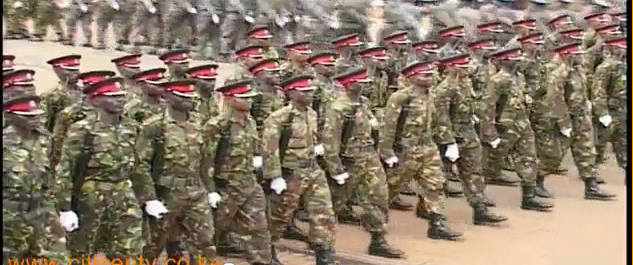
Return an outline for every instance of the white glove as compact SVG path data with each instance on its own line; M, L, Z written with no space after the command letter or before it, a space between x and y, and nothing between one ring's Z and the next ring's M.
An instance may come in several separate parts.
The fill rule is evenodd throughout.
M80 8L81 12L86 13L88 10L88 6L86 5L80 5Z
M612 117L608 114L600 117L599 118L600 123L605 127L608 127L612 122Z
M324 153L324 148L322 144L319 144L314 147L314 151L317 156L322 156Z
M212 20L214 24L219 24L220 22L220 18L217 14L213 14L212 16Z
M111 6L113 9L118 11L119 9L120 11L120 5L118 3L114 2L111 4Z
M244 20L249 23L252 24L256 21L255 20L252 16L246 15L245 17L244 15Z
M525 103L530 104L534 103L533 102L533 99L531 98L532 97L526 94L525 97Z
M148 7L148 12L152 14L155 14L157 11L156 7L152 6Z
M24 6L22 2L21 1L17 1L13 4L13 8L18 9Z
M560 133L565 136L568 137L572 136L571 135L572 128L564 128L560 130Z
M208 202L212 208L217 208L217 203L221 201L221 196L216 192L212 192L208 194Z
M370 120L370 123L373 128L377 128L381 125L380 124L377 119L374 118Z
M492 148L495 149L498 147L501 141L499 138L496 138L496 139L492 141L489 143Z
M196 8L192 7L190 8L188 8L187 11L188 13L193 14L197 14L197 12Z
M263 164L263 161L261 156L257 156L253 158L253 166L257 169L261 168Z
M293 18L294 23L295 22L299 22L301 19L301 17L297 15L296 14Z
M167 208L165 207L163 203L157 200L150 200L152 201L147 201L145 207L145 211L150 215L158 219L162 218L162 215L168 212Z
M339 29L340 27L340 22L336 19L330 20L328 24L329 28L334 29Z
M460 157L459 152L459 150L457 144L452 144L448 145L444 155L447 158L452 162L454 162Z
M275 22L281 29L286 23L283 16L278 16L275 20Z
M336 184L341 185L345 184L346 179L350 178L348 177L350 176L346 173L342 173L344 174L341 174L333 176L331 177L338 183Z
M59 213L60 217L60 222L62 226L67 232L71 232L75 230L79 227L78 218L78 217L74 211L67 211L65 212L61 212Z
M472 121L476 124L480 122L480 119L475 115L472 116Z
M271 181L270 188L275 191L276 194L278 195L282 193L283 191L287 189L287 184L285 180L281 177L277 177Z
M397 156L393 156L388 158L384 161L386 163L389 168L393 168L399 161L399 160Z

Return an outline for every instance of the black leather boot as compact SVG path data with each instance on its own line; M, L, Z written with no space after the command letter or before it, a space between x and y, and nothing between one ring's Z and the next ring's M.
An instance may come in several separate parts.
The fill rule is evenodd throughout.
M455 240L462 237L462 233L456 232L449 229L445 224L445 218L443 215L435 213L430 213L429 227L427 231L427 236L432 239L443 240Z
M611 194L603 191L599 188L596 178L590 178L585 180L584 181L585 185L585 189L584 194L586 200L591 200L608 201L612 200L616 197L615 194Z
M308 237L304 231L303 231L298 227L296 225L293 220L286 228L284 232L283 237L285 239L295 240L304 242L308 242Z
M542 212L547 211L551 211L553 207L553 204L546 202L541 201L536 198L535 191L535 187L531 187L523 186L522 189L522 197L521 208L525 210L541 211Z
M473 214L473 223L476 225L494 225L503 222L507 221L509 219L506 217L502 216L492 213L487 209L485 205L476 205L478 206L473 206L474 213Z
M552 198L554 197L552 193L546 188L544 183L545 177L546 176L537 176L536 183L536 187L535 192L536 196L543 198Z
M371 240L370 244L368 248L368 253L371 255L383 257L388 258L393 258L395 259L404 258L404 252L398 249L394 248L388 244L385 238L382 234L373 233L371 236Z
M339 223L345 224L356 225L360 225L361 223L361 219L358 214L357 215L351 207L352 206L347 206L342 212L337 214L337 219Z
M506 175L502 174L498 174L500 175L488 177L487 179L487 183L488 185L507 186L517 186L520 181L521 180L516 179L512 179Z
M396 196L391 202L389 208L390 206L390 209L402 211L410 211L413 209L414 205L403 200L400 196Z
M314 251L315 253L316 265L332 265L336 264L333 260L333 253L329 248L325 248L320 246L317 246Z

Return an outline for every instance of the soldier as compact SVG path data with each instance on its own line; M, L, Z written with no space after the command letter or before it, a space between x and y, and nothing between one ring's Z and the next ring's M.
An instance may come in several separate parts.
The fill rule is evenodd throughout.
M339 61L337 65L338 71L341 72L354 67L360 66L361 64L360 60L356 57L356 53L360 48L363 45L358 34L354 33L354 34L345 35L337 38L332 41L332 45L335 51L340 54Z
M419 61L424 61L433 60L437 59L437 54L439 47L439 42L432 40L425 40L423 41L416 42L411 45L415 55L414 57Z
M116 43L115 50L120 51L124 51L124 45L128 45L130 43L128 38L130 34L131 27L128 21L134 13L136 3L132 0L107 0L99 6L98 15L96 20L97 26L96 32L97 44L96 48L101 50L106 49L106 33L109 25L111 24L114 32L114 36Z
M553 209L552 204L538 200L535 195L536 177L538 168L534 140L534 133L531 126L525 104L525 98L523 90L524 81L522 75L514 71L521 54L521 48L514 48L510 49L503 49L490 55L491 60L495 61L499 67L499 71L490 78L483 96L484 112L480 118L481 140L487 144L483 146L487 149L488 156L484 156L484 177L497 176L501 170L504 157L512 155L516 164L516 172L521 179L522 193L521 208L525 210L546 211Z
M32 12L34 16L33 21L33 27L34 31L31 36L30 40L40 42L47 36L48 26L52 26L57 38L57 41L63 41L63 29L61 23L62 15L62 11L56 1L50 0L44 1L33 1L34 6Z
M123 115L138 122L139 126L142 124L149 118L163 113L164 105L161 98L164 93L164 89L159 85L164 82L164 80L166 69L162 68L153 68L138 73L130 77L135 86L138 86L140 91L140 95L126 102L124 109Z
M86 118L86 116L96 114L92 105L85 103L85 95L78 101L72 103L58 114L53 127L52 138L51 162L56 166L59 161L62 150L62 145L67 134L67 131L70 126L75 123ZM77 78L77 89L83 89L88 86L102 81L115 76L116 74L111 71L103 70L101 71L92 71L79 74Z
M217 98L214 94L216 79L218 75L217 70L219 66L216 64L207 64L190 68L185 73L187 78L196 81L196 90L199 96L196 100L195 105L193 110L195 114L199 116L200 122L201 125L205 124L209 119L218 115L219 114Z
M196 0L194 6L196 10L195 35L194 39L197 43L198 47L196 47L197 52L202 55L203 58L208 59L214 59L218 54L220 34L220 16L223 12L223 1L213 0Z
M590 200L609 200L616 196L599 190L597 179L597 167L595 161L594 137L591 119L591 111L587 108L591 103L588 98L588 93L582 68L581 56L579 56L583 51L581 47L581 43L577 42L557 47L555 51L560 60L558 68L552 72L549 83L553 85L556 92L555 95L554 104L561 102L564 109L555 115L560 120L570 120L571 127L566 134L569 134L572 156L580 177L585 183L585 199ZM599 118L602 125L607 126L611 123L612 118L608 113Z
M249 40L249 44L254 45L263 46L264 58L267 59L275 59L277 60L281 58L276 48L272 46L271 41L273 37L269 30L268 26L256 26L251 29L247 34L248 40Z
M173 50L162 54L159 58L167 67L169 75L168 80L171 81L182 80L186 78L185 73L189 66L191 60L189 54L190 51L186 49L181 49L177 50Z
M174 255L172 248L177 250L179 242L174 240L180 235L184 234L190 255L196 259L202 258L209 260L215 260L215 249L213 241L214 232L211 207L216 207L217 201L212 202L210 198L215 198L219 196L215 189L213 181L208 176L200 158L204 157L206 151L203 147L203 140L198 121L194 116L190 115L196 95L195 88L195 80L180 80L159 84L165 91L164 95L166 106L164 112L147 119L142 126L136 148L141 163L139 173L152 179L158 195L167 205L169 212L163 220L150 220L151 241L143 252L145 257L151 261L157 259L165 246L168 251L168 257L178 262L181 257L178 254ZM196 263L205 261L195 260Z
M464 26L455 26L443 29L438 32L441 38L445 39L445 43L438 51L438 57L445 57L455 53L464 52L461 47L461 41L465 35Z
M197 13L196 4L193 0L168 0L165 2L164 25L163 48L170 49L176 44L181 48L190 48L189 45L195 45L196 28L195 30ZM201 1L208 1L206 0L198 0Z
M3 74L3 92L2 90L3 102L11 100L18 97L31 96L35 96L37 95L33 77L35 71L28 69L22 69ZM3 128L5 128L9 125L3 113Z
M79 214L82 225L77 231L69 235L70 243L78 248L70 251L73 258L89 257L94 253L106 253L110 260L117 259L134 261L141 255L142 237L141 233L142 221L142 208L150 215L159 218L168 210L157 200L149 176L141 174L137 171L139 167L134 141L137 137L136 123L121 116L125 91L121 90L122 78L112 78L87 86L84 90L89 104L93 105L98 115L91 115L69 127L67 137L64 142L61 160L56 170L60 183L60 189L72 196L72 200L66 199L60 203L60 209L71 209Z
M126 81L130 80L132 76L140 72L141 66L140 67L142 54L133 54L115 58L110 61L115 64L116 68L120 75L126 79Z
M132 15L131 28L131 38L133 42L133 52L137 53L141 52L141 47L148 44L152 47L147 53L157 55L158 54L163 42L163 17L162 17L164 9L163 4L164 0L138 0L134 14ZM143 37L146 40L142 40Z
M51 65L55 73L59 80L59 84L54 88L49 90L42 95L42 99L41 106L46 112L44 116L44 125L46 129L52 132L58 114L65 108L76 102L78 102L81 97L81 93L77 88L76 82L79 71L81 55L68 55L49 60L47 63Z
M398 31L386 36L383 40L385 44L389 51L389 57L390 61L389 65L390 77L389 84L390 88L390 92L395 92L397 85L397 79L399 71L403 68L410 62L406 61L409 59L408 50L408 45L412 43L408 36L408 32L404 31ZM387 95L390 96L391 94Z
M84 39L80 46L87 47L93 47L92 42L92 30L91 28L93 20L93 14L96 7L93 3L86 0L72 0L70 7L65 11L64 18L66 26L66 35L63 44L66 45L71 46L75 45L76 37L80 35L77 34L77 24L81 24L81 28Z
M249 71L253 77L253 85L259 93L253 99L250 110L251 116L254 120L256 124L258 134L261 138L264 130L264 122L268 117L271 114L284 106L284 94L279 91L277 87L281 81L280 76L280 65L276 59L263 59L249 68Z
M15 60L15 56L11 55L4 55L3 53L3 74L10 72L14 70Z
M626 137L627 133L626 124L627 110L620 105L627 100L626 80L626 76L623 72L627 66L623 59L627 46L626 38L618 38L605 41L605 57L603 62L596 69L593 85L591 92L592 109L594 116L597 116L601 126L593 127L602 132L596 139L596 150L600 146L610 142L614 151L618 165L625 170L627 169L627 139ZM611 126L613 131L606 131L603 127L607 127L611 124L610 120L614 120ZM612 115L615 118L609 119Z
M389 73L387 65L389 58L386 47L378 46L373 47L367 48L359 51L357 55L362 61L372 78L372 85L362 91L363 95L368 101L367 103L370 111L374 114L379 121L382 121L383 109L386 105L387 100L389 95L388 91L389 87Z
M293 219L295 211L302 205L307 212L310 220L309 245L315 251L316 265L334 264L332 257L336 224L330 192L325 175L316 162L316 156L323 154L323 146L318 143L317 116L315 111L309 108L312 94L315 88L312 83L313 76L297 76L285 81L281 85L291 100L290 104L272 113L265 121L265 127L262 140L264 165L264 177L269 185L269 189L275 193L271 194L269 223L273 245L278 243L284 232L288 223Z
M372 81L366 69L354 69L333 77L345 90L345 94L337 98L327 110L325 116L324 135L329 136L322 141L325 147L325 159L332 178L328 180L332 191L333 205L339 219L348 219L347 203L352 192L358 189L360 204L363 209L362 223L371 235L371 241L368 248L368 254L390 258L402 258L404 253L388 244L385 237L388 209L388 190L386 177L378 154L374 148L374 141L371 136L372 129L380 126L369 110L361 95L363 86Z
M29 12L28 7L21 1L17 0L12 0L10 1L3 1L3 18L6 17L6 21L7 25L5 39L24 39L29 37L29 33L26 27L25 23L29 17Z
M16 97L8 101L3 101L3 116L6 115L9 126L3 129L3 185L4 189L3 200L3 257L11 263L13 258L17 262L31 258L40 259L44 258L51 262L67 263L68 259L64 241L64 230L71 232L78 228L79 223L76 213L66 208L57 209L53 206L61 200L68 199L59 191L48 157L50 149L49 133L42 126L40 116L45 112L37 106L38 96L32 95ZM57 210L61 210L58 216Z
M299 42L288 44L283 47L286 52L286 59L284 63L280 66L281 70L280 74L283 81L295 75L305 75L312 74L312 70L307 61L312 53L312 51L309 46L310 46L310 42L306 41Z
M532 33L536 28L536 23L537 23L536 19L521 19L523 20L519 20L512 22L512 28L515 30L516 34L513 38L508 41L504 47L505 48L510 48L515 47L520 44L518 41L518 39Z
M249 28L249 24L255 23L254 15L257 10L256 6L257 0L233 0L225 2L225 13L224 20L220 27L221 34L220 45L220 56L222 56L224 60L228 59L230 53L241 45L237 42L243 39L243 32L240 32L240 29Z
M279 263L275 246L270 244L270 236L266 214L266 200L262 188L257 181L254 171L262 166L261 156L255 156L259 151L259 139L254 120L248 114L250 107L249 99L257 94L251 87L251 80L244 80L226 84L215 91L222 93L227 107L226 111L222 114L211 119L203 128L204 141L207 154L203 157L206 165L210 166L209 172L215 183L216 192L221 196L209 198L211 204L217 203L221 197L222 203L218 204L215 212L217 237L221 238L229 232L237 234L246 254L246 260L251 264L272 264Z

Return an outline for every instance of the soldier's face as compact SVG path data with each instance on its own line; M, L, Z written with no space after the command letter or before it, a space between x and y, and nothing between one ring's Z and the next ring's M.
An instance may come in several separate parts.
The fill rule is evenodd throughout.
M42 122L41 115L20 115L12 113L6 113L6 118L9 123L17 127L22 128L28 130L33 130L41 126Z
M201 93L210 93L214 90L216 81L215 79L211 80L197 80L197 84L196 86Z
M295 51L289 51L288 54L289 59L296 62L306 62L309 57L309 54L297 52Z
M290 99L296 102L302 106L306 106L310 104L312 100L313 93L312 89L308 91L292 91L288 93Z
M79 70L70 70L57 67L53 69L59 79L70 84L75 84L77 80L77 78L79 74Z
M279 71L263 71L259 73L258 78L259 78L268 84L274 84L272 85L278 84L282 81L279 79L281 79Z
M140 68L133 68L123 67L117 66L117 70L124 78L128 78L133 75L140 72Z
M168 104L178 111L182 111L185 112L191 110L193 107L193 98L189 97L184 97L176 95L172 93L165 93L165 98Z
M251 102L252 102L251 98L244 98L228 97L227 99L226 97L228 103L231 107L233 109L237 111L243 112L247 112L250 111L251 107Z
M156 85L145 83L141 83L141 88L150 96L155 97L159 97L163 95L164 93L164 89Z
M433 81L433 78L431 74L420 74L413 76L409 79L411 83L417 86L427 87L431 85Z
M314 67L315 71L319 74L328 77L334 74L335 70L335 67L333 66L329 66L321 64L316 64Z
M125 99L123 95L119 95L115 96L96 96L92 97L92 104L108 113L115 114L119 114L123 112L123 108L125 103Z

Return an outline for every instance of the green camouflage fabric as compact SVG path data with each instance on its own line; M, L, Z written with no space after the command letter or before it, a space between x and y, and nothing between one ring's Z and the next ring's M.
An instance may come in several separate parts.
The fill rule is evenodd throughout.
M258 133L258 136L261 137L264 130L264 121L275 111L283 107L285 95L280 91L276 88L270 88L263 89L262 85L263 86L268 86L265 84L256 84L255 89L260 93L255 97L261 97L258 99L254 98L253 103L251 106L251 114L253 119L255 120ZM254 100L258 102L258 104L254 104Z
M50 148L50 135L44 131L34 131L31 138L22 138L13 127L8 127L3 130L3 258L15 258L17 263L29 257L46 258L64 264L68 259L64 237L64 230L59 221L56 205L60 195L55 188L59 187L56 182L50 166L49 156Z
M200 121L200 125L204 125L207 121L213 117L217 116L219 113L219 107L217 102L216 95L212 95L211 97L207 98L196 98L194 109L194 113L198 116Z
M62 11L54 0L45 0L43 1L30 1L35 4L33 12L34 18L34 35L41 37L46 36L47 32L49 26L52 26L55 32L59 34L63 34L63 29L60 21L62 18Z
M55 87L42 95L40 104L42 109L46 112L43 118L45 128L51 132L53 132L54 127L56 123L59 113L67 107L80 100L81 96L80 93L70 86L68 85L59 84Z
M315 111L309 108L303 111L289 105L272 113L265 122L262 144L264 167L264 178L271 180L277 177L282 177L286 180L288 189L279 194L273 193L270 197L270 207L269 224L272 241L277 242L281 239L287 225L294 217L295 210L301 205L308 213L310 220L309 241L313 247L322 247L328 249L334 247L334 238L336 226L336 221L333 209L330 191L325 174L316 163L316 156L314 150L315 145L318 141L317 136L317 115ZM279 157L281 132L284 126L291 126L291 135L282 162ZM291 112L293 116L292 124L285 124Z
M473 121L473 118L479 105L478 99L472 86L473 82L467 75L456 77L449 76L436 87L433 92L437 111L437 123L447 123L437 128L446 128L438 142L440 146L451 144L450 138L444 135L450 133L458 147L460 154L460 158L454 163L447 159L442 159L445 164L444 169L447 175L451 172L454 164L457 166L458 171L457 175L461 181L465 195L469 204L473 206L480 206L483 202L483 193L485 190L485 180L483 176L482 161L482 147L477 130Z
M259 139L254 120L248 116L245 121L240 121L234 117L231 110L228 110L221 115L213 118L203 128L204 144L208 154L204 161L214 161L216 149L220 139L222 130L230 126L229 150L223 160L219 175L213 176L216 190L222 198L215 213L216 234L221 235L231 232L232 238L237 235L236 239L246 252L246 260L251 264L257 262L268 264L272 259L270 251L270 236L266 214L266 200L262 188L259 184L254 173L253 158L255 153L259 153ZM208 172L214 172L213 167Z
M382 109L386 106L389 95L388 72L384 70L378 69L374 69L369 73L372 78L373 82L368 86L364 87L363 92L363 96L368 99L367 103L370 110L375 114L380 121L382 117Z
M79 121L85 118L89 115L97 115L93 107L82 99L80 102L76 102L61 111L57 116L53 130L53 142L51 156L51 161L53 166L57 165L61 156L63 145L64 139L67 135L67 131L70 126L74 123Z
M264 48L264 52L263 55L264 59L279 59L281 58L279 53L275 47L271 46Z
M169 116L169 110L164 114L158 114L147 119L142 125L141 131L136 146L140 163L138 173L146 178L151 179L152 161L156 151L154 147L156 141L161 141L164 146L164 156L162 174L153 184L166 190L159 195L170 212L164 218L157 220L151 216L150 227L151 234L144 255L152 260L158 258L166 244L170 233L184 234L185 242L194 256L200 255L208 259L215 259L213 219L210 205L207 200L208 190L214 190L203 167L201 158L204 157L203 141L198 119L192 118L185 122L178 122Z
M226 78L224 83L234 82L247 79L251 79L252 78L252 74L251 74L246 66L242 64L238 64L232 70Z
M136 97L127 102L124 106L124 110L123 115L128 118L136 121L140 125L150 118L156 115L162 114L165 107L162 99L159 104L152 104L142 98Z
M339 96L343 94L336 86L331 79L317 74L313 80L313 84L316 88L313 94L312 103L312 108L317 114L318 130L317 130L319 142L323 137L323 131L325 119L324 120L324 115L327 109L335 99ZM318 101L318 108L314 105Z
M94 115L75 123L68 130L67 137L64 142L61 159L57 167L57 176L61 183L60 189L68 194L62 198L71 198L70 194L73 189L73 171L79 156L83 148L89 148L92 155L83 178L84 182L80 189L81 194L75 194L79 200L79 205L76 211L80 218L81 225L78 230L70 234L68 240L74 252L72 256L85 255L102 252L111 253L113 257L134 258L141 256L141 247L143 243L141 230L142 226L142 212L140 202L155 199L154 191L150 177L136 172L139 166L134 142L137 137L136 123L128 119L122 119L119 124L115 126L102 122ZM87 132L93 135L93 145L88 147L84 146ZM62 209L70 209L70 201L66 199L60 205Z
M483 156L484 174L486 178L500 175L506 156L511 155L515 162L516 172L521 179L523 187L534 187L537 170L537 157L535 147L534 133L531 127L525 103L524 84L522 74L513 75L502 69L491 77L482 99L485 104L485 114L481 117L480 124L482 132L481 139L484 143L489 143L498 138L502 141L496 149L492 149L489 144L485 144L484 151L488 154Z
M323 141L325 152L324 156L329 172L334 176L347 172L349 177L343 186L333 182L330 183L334 209L337 214L344 214L351 194L355 191L359 194L360 205L363 209L362 221L365 227L370 233L384 235L386 231L386 216L388 212L388 192L386 176L379 157L374 147L374 141L371 135L372 130L371 121L374 117L365 104L361 104L356 113L350 113L356 103L346 96L340 96L330 105L325 114L324 137ZM341 150L341 141L343 130L343 125L347 115L355 115L355 124L345 150Z
M281 80L286 80L295 76L304 75L314 75L314 70L307 64L299 65L301 64L294 63L288 60L286 60L280 64L280 74Z
M28 8L26 4L19 8L15 8L14 4L19 1L15 0L10 0L8 1L3 1L3 17L6 17L7 29L7 35L16 34L22 34L27 32L25 25L25 23L30 17Z
M443 188L446 179L442 170L442 163L437 146L433 140L435 128L447 125L439 125L436 116L435 106L431 95L414 94L413 89L409 87L396 92L389 98L385 111L384 123L381 127L379 146L380 154L383 160L396 155L399 159L399 165L394 169L388 169L389 201L394 200L412 179L416 181L421 192L419 196L423 197L418 202L418 206L432 213L442 214L446 198ZM403 107L408 109L409 113L400 131L400 135L396 136L398 123ZM412 101L404 107L410 97Z
M610 142L616 157L619 167L626 168L628 156L627 143L627 122L628 110L624 107L627 100L627 77L624 72L627 68L626 63L617 60L611 56L607 56L604 61L598 66L594 75L594 81L591 96L593 108L594 120L604 115L609 114L613 117L613 124L606 128L598 122L594 121L596 132L596 138L595 146L598 157L604 157L607 143Z

